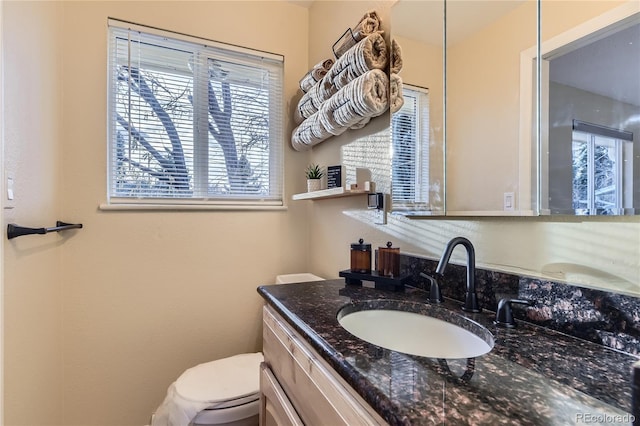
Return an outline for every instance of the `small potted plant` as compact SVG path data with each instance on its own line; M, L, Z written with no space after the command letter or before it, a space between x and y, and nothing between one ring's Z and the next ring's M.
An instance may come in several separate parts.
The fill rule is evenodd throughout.
M321 189L321 178L323 177L324 173L320 166L317 164L311 164L306 168L305 173L307 180L307 188L308 192L317 191Z

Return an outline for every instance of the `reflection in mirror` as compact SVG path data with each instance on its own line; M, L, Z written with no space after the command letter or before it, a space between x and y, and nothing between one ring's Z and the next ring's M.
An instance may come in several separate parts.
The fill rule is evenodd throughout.
M543 90L541 94L543 123L549 123L542 128L542 152L548 155L543 157L541 206L543 214L612 215L640 214L640 61L640 12L603 27L596 27L577 39L569 36L561 45L547 52L543 51L542 72Z
M393 112L391 120L392 150L392 170L391 209L393 213L416 216L443 215L445 206L443 112L444 95L443 72L443 35L444 1L422 1L400 0L393 7L391 13L391 37L401 46L403 67L396 77L400 78L404 103L401 108Z
M537 0L448 0L446 15L446 85L447 215L500 216L534 214L532 182L532 153L531 132L533 116L532 102L523 102L523 96L531 97L532 86L536 80L532 78L528 88L520 77L521 53L536 46L538 22Z

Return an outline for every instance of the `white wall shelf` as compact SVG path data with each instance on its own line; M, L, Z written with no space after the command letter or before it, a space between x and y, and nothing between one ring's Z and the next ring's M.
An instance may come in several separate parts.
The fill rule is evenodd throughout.
M292 200L313 200L335 198L367 194L369 193L369 191L361 190L350 190L343 187L338 187L336 188L326 189L322 190L303 193L297 194L292 195Z

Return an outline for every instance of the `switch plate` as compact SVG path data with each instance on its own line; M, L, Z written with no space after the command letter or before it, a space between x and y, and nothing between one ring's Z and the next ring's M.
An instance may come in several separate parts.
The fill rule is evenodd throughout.
M5 174L5 198L4 209L11 209L15 207L15 179L13 173L7 172Z
M505 192L504 194L504 198L503 205L504 211L513 211L515 206L515 196L513 192Z
M7 200L10 201L14 200L14 180L12 177L8 177L7 180Z

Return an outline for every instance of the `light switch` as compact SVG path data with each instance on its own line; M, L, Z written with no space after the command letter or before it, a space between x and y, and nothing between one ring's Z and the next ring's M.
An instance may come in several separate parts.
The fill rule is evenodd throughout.
M5 194L6 200L3 206L5 210L9 209L13 209L15 206L15 181L13 173L5 172L5 185L6 196Z
M14 200L14 181L13 177L9 176L8 178L7 176L7 200L11 201Z
M504 205L504 211L513 211L514 209L514 193L512 192L505 192L504 195L504 202L503 207Z

